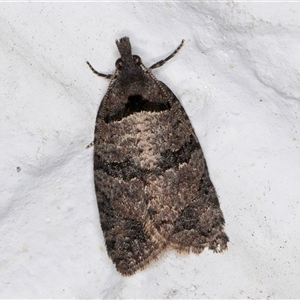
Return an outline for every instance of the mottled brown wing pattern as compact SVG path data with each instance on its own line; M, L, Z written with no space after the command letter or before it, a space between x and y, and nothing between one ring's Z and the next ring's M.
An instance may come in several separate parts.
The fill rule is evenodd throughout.
M131 46L128 38L122 38L117 44L121 57L116 63L117 69L114 75L104 75L92 69L98 75L111 78L111 83L97 114L94 145L94 172L95 186L101 223L108 253L122 275L131 275L146 266L166 248L171 247L179 251L199 253L206 247L220 253L227 248L228 238L223 229L225 223L216 192L210 179L205 159L199 143L191 124L180 102L168 87L154 77L149 69L145 69L139 57L131 54ZM152 66L157 67L164 63L162 61Z

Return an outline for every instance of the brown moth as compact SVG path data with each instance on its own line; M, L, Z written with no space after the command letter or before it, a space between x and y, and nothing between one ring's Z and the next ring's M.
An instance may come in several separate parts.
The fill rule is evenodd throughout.
M121 56L116 62L116 69L113 75L106 75L98 72L87 62L92 71L96 74L110 79L109 87L101 103L96 120L94 142L94 179L101 224L105 239L108 254L121 274L130 275L145 267L169 246L181 252L201 253L206 246L217 253L227 249L228 238L223 229L225 223L216 192L211 180L202 150L185 110L171 90L163 83L155 78L151 70L161 66L178 52L184 41L179 46L171 55L148 68L144 66L140 57L132 54L129 38L123 36L116 44Z

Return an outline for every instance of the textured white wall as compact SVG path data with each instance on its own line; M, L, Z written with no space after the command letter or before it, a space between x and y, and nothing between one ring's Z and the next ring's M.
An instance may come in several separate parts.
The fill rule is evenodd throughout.
M300 262L299 245L300 155L299 88L300 74L300 6L296 3L175 3L169 2L153 3L2 3L0 17L0 53L1 57L0 82L0 150L1 156L0 187L0 298L249 298L296 298L300 296L299 276ZM219 195L222 209L226 220L226 231L230 238L229 249L225 254L216 254L206 251L200 255L182 255L169 251L143 271L126 279L118 274L107 255L99 222L93 184L92 163L92 148L85 148L93 139L94 123L98 107L108 85L107 80L95 77L84 62L88 59L97 70L112 73L118 54L114 40L126 35L130 37L134 53L139 55L147 67L170 54L184 37L186 44L169 63L154 71L155 75L172 89L188 112L206 156L211 176Z

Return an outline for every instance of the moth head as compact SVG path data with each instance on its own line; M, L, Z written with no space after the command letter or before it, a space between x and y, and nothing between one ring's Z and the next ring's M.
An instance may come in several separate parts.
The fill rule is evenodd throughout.
M115 65L118 70L122 70L124 66L124 60L122 58L118 58L115 64ZM137 55L132 55L132 61L136 66L140 66L142 62L140 57Z

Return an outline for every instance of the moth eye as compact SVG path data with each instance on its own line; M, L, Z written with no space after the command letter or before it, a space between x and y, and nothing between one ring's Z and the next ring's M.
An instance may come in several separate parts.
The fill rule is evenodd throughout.
M134 61L137 65L141 65L142 62L140 57L137 55L133 55L133 59Z
M115 64L116 68L119 70L121 70L123 66L123 61L120 57L119 60L118 58Z

